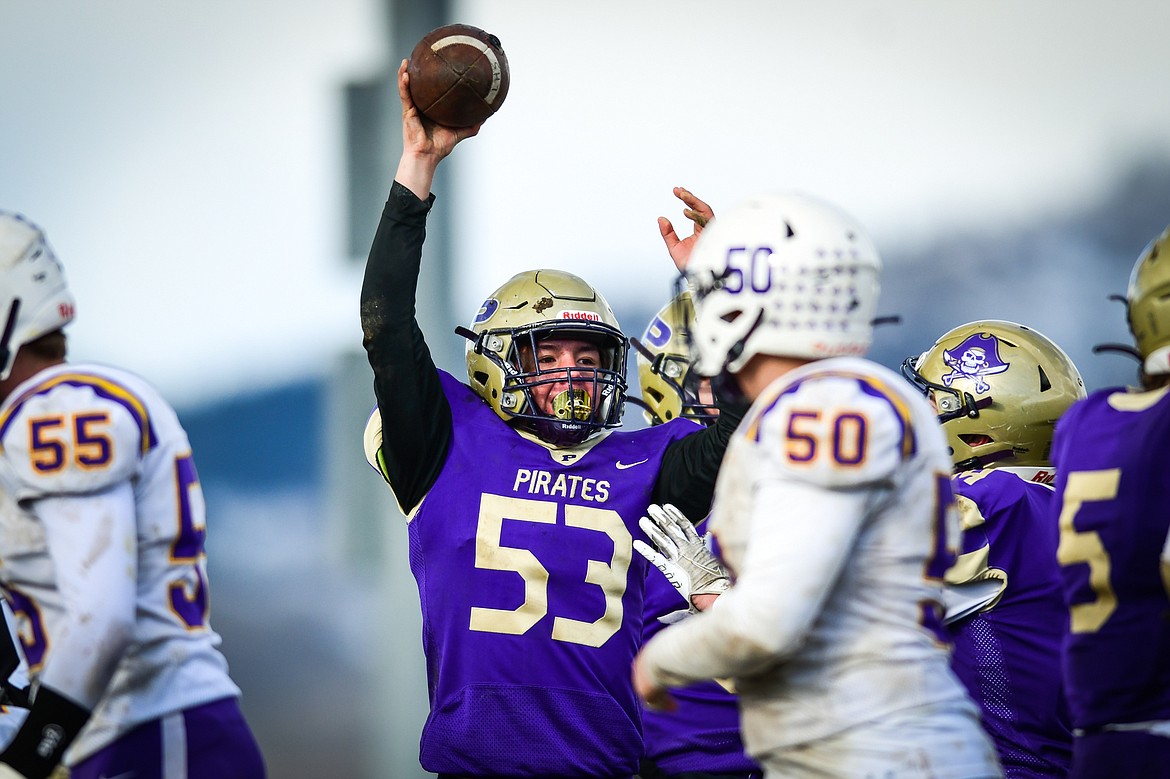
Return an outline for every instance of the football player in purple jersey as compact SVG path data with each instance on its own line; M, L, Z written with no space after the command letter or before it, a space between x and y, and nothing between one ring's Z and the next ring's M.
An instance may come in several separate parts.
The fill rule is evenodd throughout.
M1059 524L1060 542L1058 553L1069 623L1063 647L1065 688L1074 727L1073 779L1170 776L1170 508L1170 473L1166 470L1170 442L1170 228L1147 246L1133 267L1126 296L1129 325L1141 364L1141 387L1103 389L1074 405L1057 424L1052 459L1057 468L1056 493L1052 521Z
M1077 368L1057 345L1037 331L1012 322L991 320L968 323L944 333L929 350L902 363L903 374L934 402L954 460L953 484L962 520L962 539L959 560L946 574L946 626L954 644L951 665L981 709L982 724L994 741L1006 777L1025 779L1067 776L1072 741L1060 672L1060 643L1067 623L1056 560L1058 531L1050 516L1055 474L1049 459L1054 425L1067 408L1086 393Z
M708 681L671 691L678 705L671 711L648 709L643 716L646 755L640 770L640 779L758 779L762 774L760 768L746 755L742 741L737 698L722 682ZM656 426L683 415L706 424L713 424L719 411L709 381L691 370L688 332L695 316L689 291L679 292L648 324L641 339L631 339L636 349L641 397L649 423ZM656 566L649 571L646 583L644 641L694 611L691 596L721 592L728 582L725 576L712 582L714 589L698 587L666 557L637 540L634 546ZM696 234L702 229L696 221Z
M647 504L669 501L698 517L707 514L719 461L742 410L723 408L719 423L705 429L688 419L630 432L617 430L625 404L627 341L603 296L581 278L561 271L537 270L518 274L486 298L470 327L457 330L468 339L466 382L436 368L415 318L416 291L435 170L456 144L478 133L478 127L451 129L425 120L411 100L405 61L397 74L403 113L403 152L368 260L361 296L361 318L378 407L366 429L366 452L407 516L411 566L420 592L430 703L419 752L423 769L448 777L632 777L643 751L640 708L628 671L641 640L646 561L632 549Z

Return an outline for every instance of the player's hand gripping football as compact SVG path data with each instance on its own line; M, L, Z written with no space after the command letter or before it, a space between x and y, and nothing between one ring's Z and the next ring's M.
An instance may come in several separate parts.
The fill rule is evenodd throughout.
M403 59L397 72L397 80L402 111L403 154L394 179L424 200L428 195L435 171L442 159L449 155L459 142L478 133L483 123L463 128L452 128L437 124L423 116L410 96L407 60Z
M660 506L652 503L647 510L649 517L641 517L639 525L655 544L657 551L641 540L634 540L636 550L663 572L691 607L691 612L695 611L692 598L697 595L711 594L716 595L723 593L731 586L729 574L708 547L704 536L700 536L688 518L671 504Z
M715 217L712 208L683 187L674 187L673 192L685 205L683 213L686 218L690 219L694 226L692 235L680 240L671 221L665 217L657 218L660 232L675 265L680 273L684 273L695 243L704 228Z

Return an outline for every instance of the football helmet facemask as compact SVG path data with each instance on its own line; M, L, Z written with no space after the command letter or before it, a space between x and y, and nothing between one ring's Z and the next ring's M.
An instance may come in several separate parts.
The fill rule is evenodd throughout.
M75 304L66 284L62 267L49 245L42 230L19 214L0 211L0 380L8 379L16 354L21 346L60 329L73 319Z
M688 264L687 275L694 298L696 369L705 377L738 372L757 354L813 359L866 353L872 339L872 324L877 306L881 261L876 249L859 223L833 205L802 194L780 194L754 198L712 222L700 235Z
M645 406L647 419L653 425L661 424L682 415L704 424L713 424L718 412L713 391L708 403L701 398L700 387L704 377L691 369L690 354L690 330L694 320L694 307L688 289L677 293L655 316L648 325L641 340L634 340L642 398L640 405Z
M610 307L600 293L576 275L552 270L535 270L517 274L487 298L475 316L471 330L458 330L470 341L465 349L470 387L485 400L501 418L555 446L574 446L604 429L620 426L626 391L627 341ZM598 346L601 365L570 368L541 369L536 358L538 343L549 338L583 340ZM554 414L547 414L537 407L532 392L537 386L565 382L570 385L553 399Z
M1086 395L1080 372L1061 348L1039 332L1019 324L998 319L964 324L943 334L927 352L903 361L902 374L933 400L951 450L956 472L998 466L1049 466L1053 430L1058 419L1072 403Z
M1126 295L1128 323L1143 364L1143 370L1146 375L1155 376L1170 374L1170 226L1159 237L1151 242L1139 257L1132 270Z

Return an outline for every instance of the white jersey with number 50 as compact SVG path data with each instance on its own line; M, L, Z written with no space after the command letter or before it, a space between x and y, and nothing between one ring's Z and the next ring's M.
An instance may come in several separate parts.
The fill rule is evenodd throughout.
M753 756L824 740L858 726L933 708L964 712L964 737L982 745L975 711L948 666L948 651L941 633L941 577L952 561L959 530L950 487L951 464L941 429L930 407L899 375L858 357L815 361L783 375L758 397L730 443L718 479L710 527L735 578L733 587L709 610L662 632L645 650L659 678L676 685L707 676L732 677L740 695L745 743Z
M171 406L144 380L127 372L103 366L62 364L41 372L15 389L0 408L0 583L13 611L32 679L94 709L94 715L65 758L68 763L92 753L139 724L197 705L240 694L217 647L221 639L208 625L208 593L204 558L205 508L188 438ZM121 555L130 583L109 582L109 590L126 592L135 614L131 641L106 685L109 669L94 668L89 658L103 637L86 635L84 615L67 615L65 593L96 585L79 570L104 555ZM72 538L85 539L85 549L68 548Z

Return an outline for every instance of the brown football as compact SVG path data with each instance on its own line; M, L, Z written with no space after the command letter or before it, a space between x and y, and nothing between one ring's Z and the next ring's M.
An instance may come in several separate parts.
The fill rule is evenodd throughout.
M498 111L508 93L510 78L508 61L497 37L473 26L462 24L450 24L435 29L425 35L414 48L408 62L410 96L421 113L436 123L455 128L472 126L484 121Z

